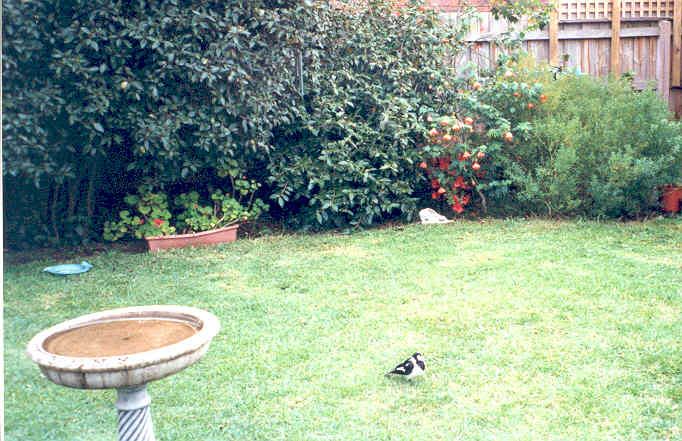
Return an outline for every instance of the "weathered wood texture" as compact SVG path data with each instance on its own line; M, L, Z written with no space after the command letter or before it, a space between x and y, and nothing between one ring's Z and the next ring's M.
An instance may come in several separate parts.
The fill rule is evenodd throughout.
M682 90L678 88L674 88L670 90L670 108L674 111L676 116L678 119L682 118Z
M601 77L611 74L630 73L634 76L634 86L641 88L651 85L656 88L662 97L668 101L676 112L682 113L681 103L677 93L673 94L671 88L679 87L682 74L681 54L682 50L682 0L554 0L559 5L546 30L526 33L523 44L525 50L539 61L548 62L555 66L562 65L567 68L575 68L583 73ZM469 40L473 43L458 63L463 64L470 61L479 66L491 68L501 50L491 42L502 32L514 31L506 22L495 20L490 12L480 11L481 18L472 31ZM456 11L443 15L449 20L456 20ZM612 20L614 9L617 14L620 8L619 20Z
M663 98L667 101L672 104L670 97L670 76L668 75L671 69L671 64L670 59L667 55L671 53L671 23L665 19L658 22L660 35L657 40L656 57L656 77L659 81L658 88Z
M682 0L674 0L674 13L672 31L673 36L672 41L673 50L672 73L672 85L678 87L680 86L682 65L681 61L682 41Z
M559 64L559 26L560 0L553 0L552 9L550 13L549 28L549 63L555 66Z
M621 71L621 66L619 53L621 49L621 5L624 0L613 0L612 3L611 26L610 65L610 72L616 75L620 75Z

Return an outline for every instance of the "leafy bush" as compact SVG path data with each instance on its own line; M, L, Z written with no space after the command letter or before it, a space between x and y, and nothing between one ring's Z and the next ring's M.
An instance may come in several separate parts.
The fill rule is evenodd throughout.
M460 214L471 201L479 201L483 210L487 210L486 194L499 198L499 194L506 194L509 182L505 177L503 164L504 152L514 148L517 143L527 137L531 127L529 122L536 113L535 108L547 102L540 85L517 81L517 75L505 57L500 62L497 70L487 77L470 83L470 87L458 90L455 113L435 118L430 115L426 119L432 125L427 137L428 141L423 150L427 160L419 164L430 179L432 199L447 201L454 213Z
M682 172L682 125L672 120L665 103L651 90L635 92L626 80L601 80L583 76L567 75L546 84L546 94L549 100L541 110L526 141L507 154L505 167L506 173L514 183L517 209L552 215L575 215L605 217L638 217L656 209L661 186L679 179Z
M5 93L3 120L3 175L6 184L34 185L34 204L28 206L20 199L5 201L10 227L22 225L18 213L36 220L36 227L57 242L69 238L84 241L96 235L113 207L136 186L145 181L161 188L211 181L220 186L220 175L236 167L241 174L258 165L272 147L272 132L277 126L289 124L306 111L298 91L295 61L305 41L305 65L313 70L324 33L322 8L293 0L241 0L231 1L153 0L114 2L106 0L25 1L11 0L4 2L3 58Z
M326 50L320 54L320 70L312 72L306 96L309 114L297 124L282 128L277 137L280 141L272 154L269 167L273 198L278 204L297 216L301 224L344 225L368 225L393 216L414 214L418 201L417 191L425 180L416 168L427 128L425 116L436 111L453 111L458 88L466 84L467 78L455 78L455 71L444 62L445 57L454 56L465 47L462 43L471 15L464 14L458 24L447 28L441 24L435 12L412 3L396 13L392 2L376 1L340 12L329 10Z
M227 176L248 176L264 186L258 190L282 208L273 214L289 218L297 225L368 225L393 216L412 216L429 181L416 165L433 154L426 151L429 115L470 115L497 120L488 129L498 130L508 122L512 132L523 128L474 93L457 94L458 90L469 90L474 80L469 69L454 69L452 61L463 51L472 13L463 13L455 24L442 25L436 13L414 1L397 11L393 1L350 2L302 2L295 0L188 0L116 2L105 0L30 1L10 0L4 4L3 74L6 96L3 118L3 177L6 185L34 189L29 197L5 200L8 227L31 238L31 231L22 228L25 219L34 220L37 240L78 241L96 237L106 221L124 206L122 197L143 183L171 201L192 189L227 188ZM182 229L202 228L213 221L209 204L173 226ZM107 230L107 237L153 227L139 227L129 209L129 219L116 218L124 224ZM496 164L478 189L502 189ZM497 139L477 148L487 154L498 148L500 134L488 133ZM516 9L505 7L501 14L512 17ZM539 2L521 2L527 8Z

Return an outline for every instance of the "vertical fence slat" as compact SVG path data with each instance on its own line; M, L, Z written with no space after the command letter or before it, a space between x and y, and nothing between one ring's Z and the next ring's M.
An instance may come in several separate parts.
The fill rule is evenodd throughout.
M620 75L620 46L621 0L613 0L611 23L611 42L610 65L610 72L615 75Z
M682 37L682 0L674 0L673 11L673 23L672 30L673 38L672 73L672 86L677 87L681 86L680 79L682 66L681 65Z
M660 33L657 41L656 56L656 67L657 89L658 92L665 101L669 102L670 94L670 80L671 62L670 58L671 50L670 46L671 42L671 23L667 20L660 20L658 23Z
M550 14L549 31L549 63L553 66L559 66L559 41L558 37L559 31L559 16L560 0L554 0L552 10Z

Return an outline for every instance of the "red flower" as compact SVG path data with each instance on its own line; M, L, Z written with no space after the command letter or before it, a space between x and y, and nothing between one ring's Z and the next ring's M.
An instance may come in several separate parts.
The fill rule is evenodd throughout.
M434 200L439 198L439 194L436 192L432 192L432 199L434 199Z
M450 163L450 158L448 157L442 157L440 158L439 159L439 168L444 171L447 170L448 170Z
M453 195L453 201L452 208L456 213L461 214L464 210L463 206L461 205L459 200L456 195Z
M158 218L157 218L153 220L154 224L158 227L160 227L164 222L164 221Z
M469 187L468 186L465 181L463 175L462 177L461 175L457 177L453 185L454 187L455 188L459 188L466 189Z
M438 179L432 179L431 181L431 185L432 189L437 189L441 186Z
M468 194L464 194L461 199L462 205L466 205L468 204L470 200L470 196Z

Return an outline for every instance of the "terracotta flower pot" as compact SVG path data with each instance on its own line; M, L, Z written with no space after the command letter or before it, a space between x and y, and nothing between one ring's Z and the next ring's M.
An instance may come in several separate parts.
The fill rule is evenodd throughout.
M237 238L237 231L240 224L236 224L227 227L196 233L189 234L171 235L149 237L145 238L147 242L150 251L156 251L173 248L194 247L213 245L217 244L234 242Z
M662 199L663 211L671 213L676 213L680 212L680 202L682 199L682 187L670 185L665 187L664 186Z

